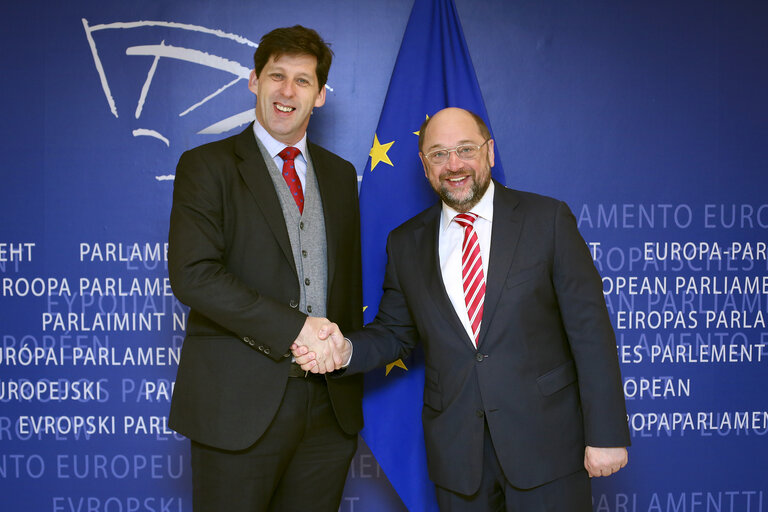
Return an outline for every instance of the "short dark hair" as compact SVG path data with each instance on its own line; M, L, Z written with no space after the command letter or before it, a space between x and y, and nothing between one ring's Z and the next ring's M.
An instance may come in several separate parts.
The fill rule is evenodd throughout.
M316 72L319 83L319 89L325 86L332 60L333 53L330 49L329 44L324 41L315 30L304 27L299 24L292 27L277 28L264 35L261 39L259 45L254 54L254 68L257 78L271 56L277 59L283 55L308 55L313 56L317 59Z
M464 109L473 119L476 123L482 137L486 140L491 138L490 132L486 124L480 116L471 111ZM426 129L432 118L431 116L422 123L419 133L418 146L420 153L423 149L423 146Z

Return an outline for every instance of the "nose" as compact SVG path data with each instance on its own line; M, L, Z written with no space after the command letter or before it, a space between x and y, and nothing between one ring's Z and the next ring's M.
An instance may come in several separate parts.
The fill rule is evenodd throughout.
M458 156L457 151L453 150L449 154L448 160L446 164L449 170L460 169L463 165L462 160Z
M283 96L289 98L295 96L295 85L293 81L289 80L285 80L283 83L280 91Z

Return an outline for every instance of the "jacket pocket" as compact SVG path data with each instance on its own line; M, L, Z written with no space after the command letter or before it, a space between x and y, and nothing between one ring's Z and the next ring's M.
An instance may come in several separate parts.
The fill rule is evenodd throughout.
M537 378L537 384L541 393L545 396L549 396L573 383L577 381L577 375L573 359L553 369Z
M543 262L536 265L507 276L506 283L506 288L513 288L542 274L545 267Z

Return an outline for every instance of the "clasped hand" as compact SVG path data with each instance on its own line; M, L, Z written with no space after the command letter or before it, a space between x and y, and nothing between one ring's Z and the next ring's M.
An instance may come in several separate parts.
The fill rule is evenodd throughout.
M313 317L307 317L305 324L291 347L291 351L297 363L306 371L322 374L340 369L347 363L351 355L351 344L343 336L338 326L325 318Z

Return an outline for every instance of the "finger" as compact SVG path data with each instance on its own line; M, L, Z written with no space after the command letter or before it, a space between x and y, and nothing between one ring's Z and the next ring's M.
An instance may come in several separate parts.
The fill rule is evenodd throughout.
M339 350L334 350L332 356L334 364L334 370L340 369L343 364L341 351Z
M334 352L333 347L329 343L325 343L323 347L323 354L322 358L317 358L323 360L321 361L325 364L326 368L330 367L331 363L333 362Z
M292 354L296 357L301 356L308 353L309 352L309 348L305 346L301 346L294 344L291 349Z
M323 340L325 340L330 337L336 342L337 335L340 334L340 331L337 324L333 323L328 323L321 328L318 334L318 337Z
M317 365L316 361L312 360L308 362L303 364L300 364L302 370L307 371L313 371L313 368Z
M315 354L311 352L310 353L302 355L295 356L295 362L301 366L310 362L314 360L315 358Z
M334 371L334 363L332 355L327 356L323 361L323 367L324 371L321 373L326 373Z
M336 347L341 347L345 344L345 340L343 336L339 330L337 330L332 333L331 334L331 338Z
M616 470L614 470L612 466L605 465L600 467L598 476L602 477L606 477L616 472Z
M339 331L337 324L333 323L324 324L318 332L318 338L321 340L325 340L329 337L334 335L335 333Z

